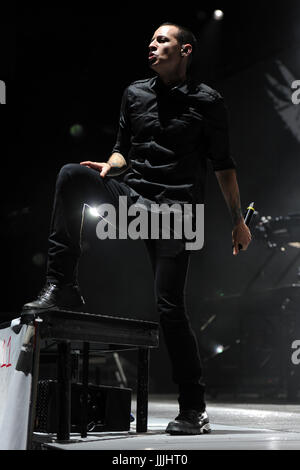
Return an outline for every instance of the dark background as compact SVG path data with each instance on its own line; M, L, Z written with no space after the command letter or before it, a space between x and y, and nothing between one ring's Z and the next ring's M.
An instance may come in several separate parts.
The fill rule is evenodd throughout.
M48 231L56 176L61 166L68 162L78 162L88 159L103 161L109 157L116 135L121 95L125 87L132 81L149 77L152 73L147 66L147 46L154 31L162 22L171 21L190 27L198 38L199 46L194 72L197 77L223 94L229 109L232 152L238 164L238 175L243 207L254 200L260 216L283 216L300 211L300 142L279 116L267 91L269 85L266 74L271 74L284 83L275 61L281 60L296 79L300 79L300 3L289 0L285 2L242 2L232 7L226 1L179 4L144 2L92 6L73 3L69 6L52 6L13 8L0 18L0 78L7 83L7 105L1 107L1 262L2 268L1 311L19 311L23 303L32 299L44 283ZM285 251L273 250L256 237L248 251L233 259L231 251L231 220L214 176L211 170L208 175L205 214L205 249L192 255L187 288L189 313L204 357L208 362L207 376L211 384L215 376L215 364L221 358L210 360L216 344L231 344L231 357L227 363L237 368L241 331L241 320L251 297L255 305L250 312L259 315L247 325L246 365L261 353L262 361L270 353L252 349L253 344L264 344L261 329L274 339L266 349L271 353L270 360L276 365L274 337L280 338L281 304L287 294L271 295L266 303L255 302L255 291L297 283L298 250L285 245ZM123 241L99 243L95 236L96 220L87 217L85 225L85 251L82 258L80 275L83 294L87 297L92 310L99 313L157 320L153 296L152 274L142 242ZM159 351L153 351L151 369L151 390L155 392L175 391L168 372L169 364L163 342ZM250 284L251 290L236 305L229 305L225 297L242 294ZM85 132L82 138L72 138L69 127L78 123L82 125ZM217 318L210 328L201 333L201 327L211 313L217 313ZM226 14L222 22L212 20L214 8L222 8ZM221 378L230 388L231 382L225 367L221 368ZM293 339L299 339L300 333L296 328ZM265 263L272 253L272 259Z

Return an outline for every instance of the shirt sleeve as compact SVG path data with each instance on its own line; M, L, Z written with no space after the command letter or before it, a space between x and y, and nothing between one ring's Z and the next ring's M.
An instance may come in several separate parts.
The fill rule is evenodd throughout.
M208 151L208 158L211 162L214 171L219 171L229 169L236 169L236 164L230 152L229 130L228 125L228 112L221 95L219 95L214 101L210 103L208 115L206 116L205 125L205 133L207 141Z
M128 164L129 160L128 155L131 145L131 137L130 122L128 112L128 86L124 92L122 97L120 113L119 124L117 136L115 144L112 150L112 153L117 152L121 153L125 159Z

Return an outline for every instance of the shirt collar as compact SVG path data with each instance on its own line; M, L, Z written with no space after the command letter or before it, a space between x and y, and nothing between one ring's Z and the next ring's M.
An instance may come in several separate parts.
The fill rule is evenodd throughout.
M157 92L172 91L170 92L178 91L184 94L188 94L190 90L190 87L191 81L189 78L180 84L173 87L169 87L165 85L159 77L160 76L156 76L152 78L152 83L150 83L151 88L152 88Z

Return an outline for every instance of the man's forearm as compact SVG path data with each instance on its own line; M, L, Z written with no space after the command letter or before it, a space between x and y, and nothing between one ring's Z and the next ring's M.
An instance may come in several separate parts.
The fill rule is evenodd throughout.
M128 167L128 166L125 159L121 153L115 152L110 156L110 157L108 161L107 162L111 167L110 172L109 170L109 175L114 176L118 175L124 172Z
M234 226L244 220L241 208L240 193L236 175L236 171L234 169L226 170L215 172L217 178L225 200L230 211Z

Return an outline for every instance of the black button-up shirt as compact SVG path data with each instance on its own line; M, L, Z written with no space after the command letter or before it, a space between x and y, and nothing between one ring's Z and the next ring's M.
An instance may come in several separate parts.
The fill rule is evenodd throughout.
M125 89L122 100L118 135L113 151L121 153L131 167L125 175L124 181L132 190L132 195L139 195L157 203L203 203L207 164L207 159L211 160L214 171L236 168L230 153L228 131L227 113L222 96L217 92L204 84L188 81L173 88L165 86L158 76L152 78L134 82Z

